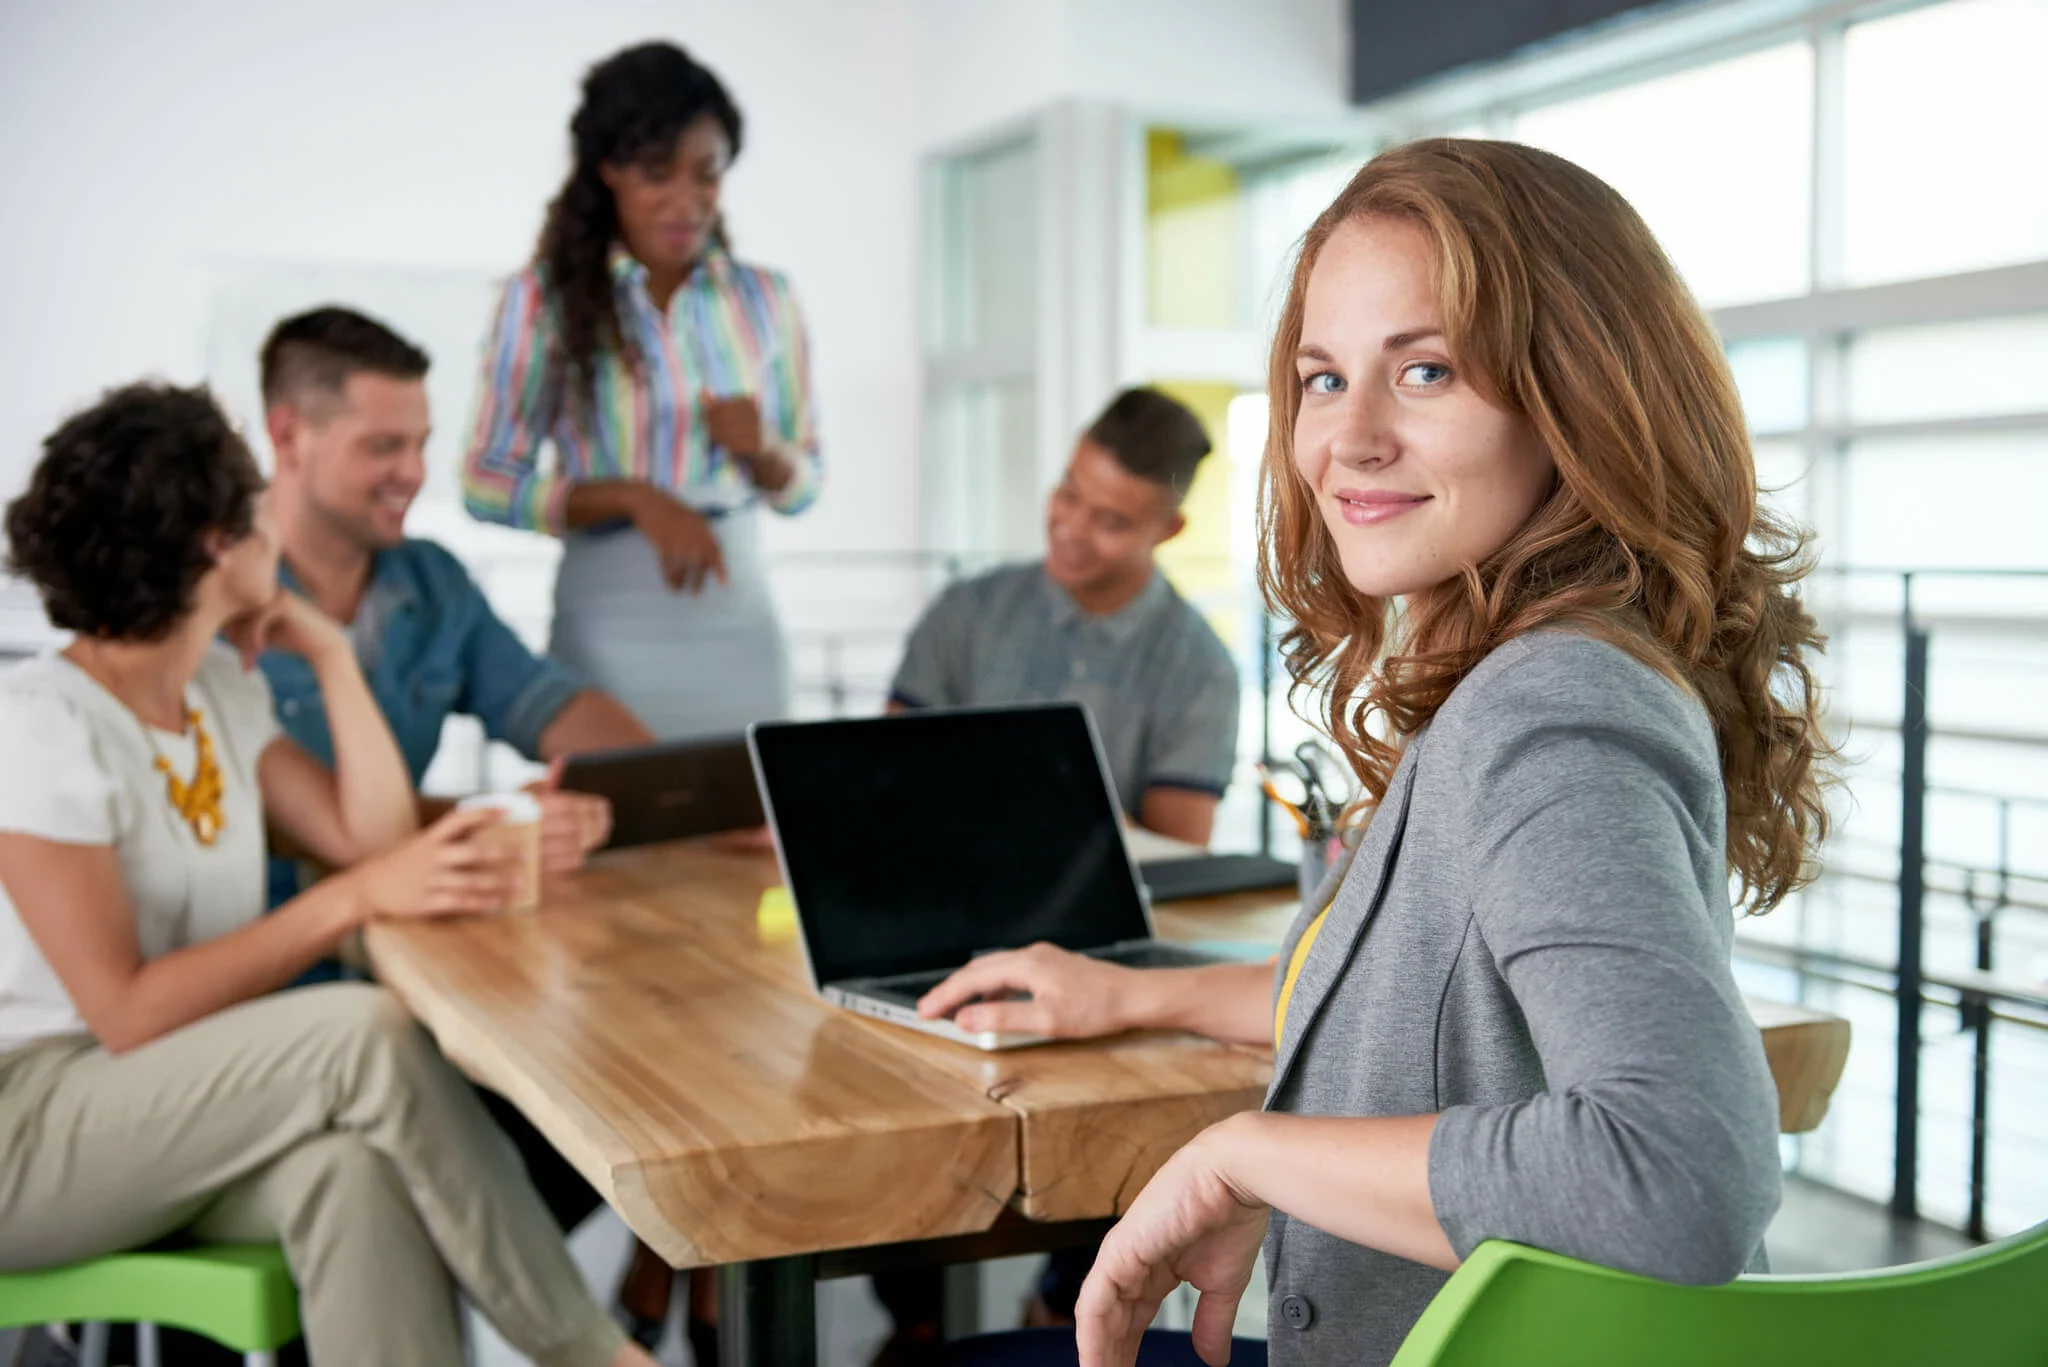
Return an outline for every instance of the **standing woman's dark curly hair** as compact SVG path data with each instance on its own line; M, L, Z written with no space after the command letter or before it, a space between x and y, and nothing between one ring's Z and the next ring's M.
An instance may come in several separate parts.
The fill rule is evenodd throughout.
M717 77L674 44L656 42L625 49L594 66L584 78L582 102L571 120L572 169L550 206L536 251L558 310L561 342L574 393L586 392L596 356L607 348L632 361L617 315L608 258L621 228L613 195L604 178L605 167L637 166L650 171L668 166L684 131L707 115L723 129L730 157L737 157L742 141L742 115ZM722 225L714 236L723 245Z

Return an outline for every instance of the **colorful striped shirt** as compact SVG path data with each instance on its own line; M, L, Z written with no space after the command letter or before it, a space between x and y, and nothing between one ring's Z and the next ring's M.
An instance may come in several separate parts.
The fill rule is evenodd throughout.
M567 361L560 348L558 316L539 265L530 266L507 282L484 357L462 475L465 506L478 520L561 533L568 490L577 481L647 480L701 512L729 512L760 499L779 512L795 514L816 500L821 479L804 327L791 289L782 274L736 262L716 246L672 298L665 317L646 293L646 268L617 246L610 262L620 328L638 355L637 371L607 347L596 359L586 404L564 404ZM760 407L763 435L795 463L789 484L772 494L757 490L738 463L710 443L698 410L702 393L719 397L752 396ZM555 460L543 466L542 444L553 443Z

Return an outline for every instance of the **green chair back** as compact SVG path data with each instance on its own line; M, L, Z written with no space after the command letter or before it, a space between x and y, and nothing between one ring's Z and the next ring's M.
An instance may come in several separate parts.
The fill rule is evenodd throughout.
M245 1354L271 1352L300 1336L297 1292L281 1250L273 1245L208 1245L189 1248L122 1253L46 1270L0 1274L0 1328L55 1322L149 1323L189 1330Z
M2048 1364L2048 1222L2019 1235L1941 1260L1868 1272L1810 1277L1753 1276L1719 1287L1685 1287L1614 1271L1505 1241L1483 1243L1443 1288L1408 1336L1392 1367L1461 1367L1513 1363L1521 1367L1635 1367L1648 1362L1664 1367L1807 1367L1835 1363L1864 1367L1919 1367L1940 1363L1967 1363L1975 1367L2043 1367Z

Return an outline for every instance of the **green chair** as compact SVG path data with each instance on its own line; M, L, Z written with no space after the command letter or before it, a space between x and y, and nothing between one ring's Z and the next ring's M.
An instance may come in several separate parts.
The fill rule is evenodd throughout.
M167 1325L203 1335L244 1354L248 1367L273 1367L275 1350L300 1336L296 1289L281 1250L273 1245L209 1245L122 1253L46 1270L0 1274L0 1329L59 1322L84 1322L88 1328L80 1350L85 1367L101 1367L109 1322L137 1324L138 1367L156 1367L156 1325Z
M1870 1272L1806 1277L1753 1275L1719 1287L1689 1287L1654 1281L1503 1241L1483 1243L1448 1282L1412 1329L1392 1367L1460 1367L1512 1363L1522 1367L1634 1367L1653 1362L1662 1367L1809 1367L1836 1362L1861 1367L1916 1367L1939 1363L1967 1363L1974 1367L2044 1367L2048 1362L2048 1222L2011 1238L1947 1258Z

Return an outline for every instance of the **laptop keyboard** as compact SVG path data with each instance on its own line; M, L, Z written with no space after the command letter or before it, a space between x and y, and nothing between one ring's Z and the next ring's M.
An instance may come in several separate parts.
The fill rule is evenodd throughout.
M950 970L937 972L910 974L864 983L860 989L864 993L907 1007L913 1007L929 991L950 976Z

